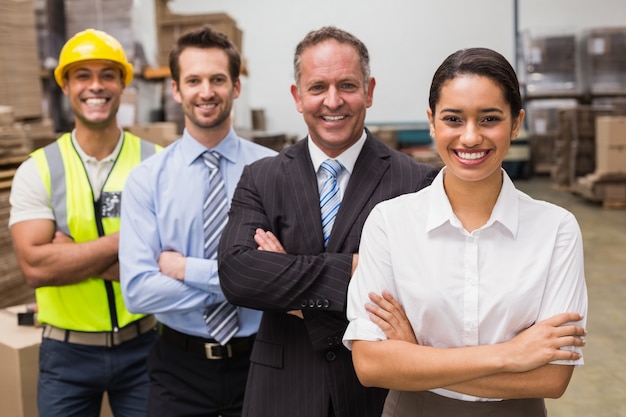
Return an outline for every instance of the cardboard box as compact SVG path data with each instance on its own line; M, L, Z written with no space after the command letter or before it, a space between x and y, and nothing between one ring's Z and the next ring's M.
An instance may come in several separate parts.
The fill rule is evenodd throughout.
M3 415L21 417L34 417L38 415L36 404L36 391L38 371L38 355L41 336L41 329L17 325L17 313L26 309L15 308L0 310L0 400Z
M12 106L15 119L19 120L42 117L42 86L41 82L34 8L32 1L9 0L0 0L0 75L0 104Z
M133 134L151 142L165 147L177 140L180 136L177 131L177 124L173 122L156 122L143 125L135 125L127 127L126 130Z
M581 70L580 59L580 53L576 34L568 30L536 29L525 30L522 36L522 41L524 60L524 64L522 68L525 72L527 95L532 96L553 95L580 93L584 88Z
M585 69L588 79L589 89L592 94L626 94L626 27L605 27L589 29L584 33Z
M137 115L138 113L138 92L136 88L132 87L125 88L120 98L120 103L116 118L118 125L124 127L137 124L138 119Z
M177 39L182 35L190 31L198 29L207 24L213 27L213 29L224 34L238 49L242 54L242 47L243 31L237 27L235 20L226 13L187 14L176 14L171 12L167 4L167 0L155 0L156 12L157 39L159 47L158 56L158 64L161 66L168 66L169 62L169 51L175 47Z
M601 116L596 119L596 173L611 173L626 172L626 117L622 116Z
M0 403L2 407L1 415L5 416L18 417L38 417L36 397L38 373L39 367L38 363L42 329L31 326L18 326L18 313L26 312L26 306L22 305L0 309ZM100 417L112 417L107 398L104 398Z
M580 195L590 201L602 203L604 208L621 209L626 209L626 173L621 173L603 174L594 173L578 178L572 190L575 193Z

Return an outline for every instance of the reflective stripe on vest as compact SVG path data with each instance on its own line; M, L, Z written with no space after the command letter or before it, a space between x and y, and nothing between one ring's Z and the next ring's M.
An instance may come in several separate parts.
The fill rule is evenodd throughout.
M65 134L55 142L30 154L36 163L47 190L55 217L57 230L73 238L76 243L94 240L99 237L98 219L102 217L101 228L105 235L119 231L119 207L123 187L130 170L144 159L154 154L161 147L140 139L126 132L120 152L101 190L101 199L111 196L116 205L113 209L109 208L103 216L95 211L92 189L82 161L72 143L71 134ZM107 282L97 277L91 277L74 284L63 286L41 287L36 290L39 312L38 319L42 322L66 329L85 331L111 331L115 325L122 327L144 316L128 312L124 305L119 282Z

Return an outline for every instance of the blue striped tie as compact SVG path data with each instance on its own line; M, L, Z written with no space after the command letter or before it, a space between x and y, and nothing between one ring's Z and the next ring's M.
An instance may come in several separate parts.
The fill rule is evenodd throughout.
M320 165L320 170L326 177L320 191L320 201L321 217L324 240L324 246L327 246L335 219L341 203L341 199L337 177L344 167L337 161L332 159L328 159Z
M228 219L228 202L223 179L219 169L219 163L220 155L215 152L207 151L202 154L204 162L209 169L209 191L203 206L204 249L206 259L216 259L219 240ZM206 323L209 334L223 346L227 343L239 329L236 307L226 301L212 305L206 308L203 316Z

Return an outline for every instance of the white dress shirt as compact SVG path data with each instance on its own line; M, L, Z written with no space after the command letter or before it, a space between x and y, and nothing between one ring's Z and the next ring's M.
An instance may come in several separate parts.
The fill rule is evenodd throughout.
M344 344L350 349L352 340L383 340L387 338L380 328L370 320L364 305L369 302L367 293L387 290L403 305L420 345L448 348L492 344L506 341L534 323L562 312L574 311L583 314L582 326L586 325L587 295L584 273L582 238L577 221L571 213L550 203L535 200L516 189L507 174L503 171L503 186L490 218L484 226L470 233L465 229L453 212L443 186L444 168L435 179L432 185L418 192L401 196L377 205L371 213L363 229L358 268L349 285L347 305L347 315L350 322L344 336ZM458 399L474 401L483 399L437 388L436 393ZM583 358L576 361L558 361L554 363L582 365Z
M334 159L340 162L344 168L339 174L337 180L339 187L341 201L342 200L355 164L367 138L367 134L364 130L360 139ZM320 191L326 178L319 170L321 163L330 158L311 140L310 135L307 139L308 143L307 143L313 166L317 176L318 188Z

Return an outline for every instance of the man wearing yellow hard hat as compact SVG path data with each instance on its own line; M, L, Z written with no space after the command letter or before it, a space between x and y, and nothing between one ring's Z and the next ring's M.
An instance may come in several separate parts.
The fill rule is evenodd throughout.
M75 128L44 148L35 150L16 172L10 196L11 210L9 224L17 258L26 282L36 289L38 319L43 325L43 336L40 351L40 369L37 393L39 417L99 417L103 394L107 392L111 409L116 417L145 416L149 381L145 369L145 358L157 336L154 316L130 313L124 304L119 285L118 238L122 192L127 176L132 168L161 148L123 131L117 124L116 117L122 93L133 77L133 70L120 43L113 36L98 30L88 29L74 35L63 47L54 73L55 79L68 99L74 116Z

